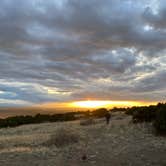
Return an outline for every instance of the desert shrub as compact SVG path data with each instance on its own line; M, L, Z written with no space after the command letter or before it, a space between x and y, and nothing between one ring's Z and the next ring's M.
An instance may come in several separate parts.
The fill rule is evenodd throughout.
M126 110L126 108L119 108L115 107L109 110L111 112L125 112Z
M133 118L133 122L135 123L142 122L151 122L155 119L156 115L156 109L153 109L153 107L136 107L133 112L132 114Z
M62 147L67 146L71 144L78 143L80 138L79 134L71 130L63 128L59 128L56 132L55 134L51 135L49 140L44 144L48 146L52 146L54 145L58 147Z
M153 124L157 135L158 134L164 135L162 134L166 135L166 106L162 106L164 107L160 107L156 112L156 118Z
M99 118L107 116L105 115L108 114L108 110L105 108L100 108L92 112L92 116Z
M5 119L0 119L0 128L7 127L14 127L25 124L33 124L38 123L51 122L66 121L70 121L78 119L75 116L76 113L74 112L68 112L70 113L56 114L52 115L46 114L37 114L34 116L26 115L28 116L17 116L9 117Z
M84 119L80 120L80 125L84 126L91 125L95 124L95 120L91 118L87 118L89 119Z
M133 115L134 113L138 108L139 107L130 107L132 108L127 108L125 112L127 115Z

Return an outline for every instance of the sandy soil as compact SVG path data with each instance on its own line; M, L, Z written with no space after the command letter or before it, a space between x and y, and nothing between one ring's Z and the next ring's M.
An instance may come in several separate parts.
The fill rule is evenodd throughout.
M33 125L27 125L14 128L0 129L0 166L70 166L149 166L166 166L166 138L162 137L157 137L152 134L152 129L151 124L138 124L136 125L131 123L131 117L119 113L115 113L109 125L106 125L103 119L96 120L95 124L83 126L80 125L80 121L55 123L49 123ZM67 131L76 133L78 137L78 143L72 143L68 145L60 147L57 147L53 144L48 145L46 144L52 136L59 130L64 127ZM83 156L86 157L84 161Z

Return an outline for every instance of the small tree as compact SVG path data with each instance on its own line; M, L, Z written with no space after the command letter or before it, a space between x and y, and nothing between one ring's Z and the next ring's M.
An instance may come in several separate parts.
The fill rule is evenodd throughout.
M166 106L163 106L159 108L156 113L156 118L154 122L154 127L156 131L157 134L166 135Z
M100 108L92 112L92 116L94 116L98 118L105 117L105 116L108 112L109 111L105 108Z

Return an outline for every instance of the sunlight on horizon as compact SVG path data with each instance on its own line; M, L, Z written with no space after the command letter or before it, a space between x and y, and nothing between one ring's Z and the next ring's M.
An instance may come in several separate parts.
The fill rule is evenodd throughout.
M89 108L93 108L106 106L109 105L109 101L79 101L71 103L72 106L75 107Z
M36 106L38 107L56 109L61 109L59 110L67 109L71 110L72 109L92 109L104 107L106 108L121 107L125 107L140 106L144 106L156 104L155 102L136 101L119 101L103 100L82 100L80 101L63 102L56 103L52 102L53 103L48 103L37 105Z
M119 101L103 100L89 100L85 101L76 101L69 104L70 106L74 108L74 107L83 108L95 108L104 107L108 108L109 106L109 108L116 107L124 107L137 106L146 105L153 104L155 103L146 102L148 103L144 102L128 101Z

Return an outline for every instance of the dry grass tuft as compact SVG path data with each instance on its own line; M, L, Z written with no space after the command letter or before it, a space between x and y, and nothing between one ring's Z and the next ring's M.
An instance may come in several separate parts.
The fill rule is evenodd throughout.
M56 133L52 135L51 135L49 140L47 141L45 145L48 146L52 146L54 145L59 148L62 147L67 146L71 144L78 143L80 139L80 138L79 134L70 129L60 128L56 131Z
M87 119L84 119L80 121L80 125L85 126L91 125L95 124L95 120L91 118Z

